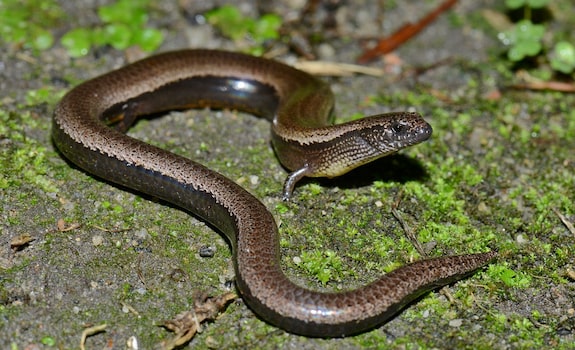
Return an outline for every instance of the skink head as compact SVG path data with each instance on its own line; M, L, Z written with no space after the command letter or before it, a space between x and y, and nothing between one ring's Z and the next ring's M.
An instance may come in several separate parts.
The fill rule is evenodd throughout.
M362 119L364 125L360 129L360 137L369 145L380 152L380 156L384 156L402 149L422 142L428 139L432 133L432 127L418 113L402 112L391 113L374 116Z

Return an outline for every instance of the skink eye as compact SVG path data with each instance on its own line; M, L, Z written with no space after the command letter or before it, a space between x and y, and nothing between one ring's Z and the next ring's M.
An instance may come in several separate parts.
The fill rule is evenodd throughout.
M391 125L391 128L394 134L400 134L404 133L406 129L406 125L400 122L396 122Z

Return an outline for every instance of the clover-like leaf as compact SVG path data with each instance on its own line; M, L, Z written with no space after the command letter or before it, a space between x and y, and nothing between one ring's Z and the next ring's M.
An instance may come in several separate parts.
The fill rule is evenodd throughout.
M559 41L555 46L551 54L550 61L551 67L555 70L559 71L563 73L568 74L572 73L575 69L575 47L571 43L564 41Z
M506 7L510 9L516 9L526 5L526 0L506 0L505 3Z
M253 20L242 15L237 7L230 5L226 5L208 12L206 15L208 22L216 27L221 31L223 35L228 37L234 40L238 40L244 37L253 28Z
M140 31L136 32L136 33L133 39L134 44L136 44L144 50L144 51L151 52L155 50L159 47L163 40L163 35L161 31L156 29L150 28L145 28Z
M540 8L545 6L550 1L548 0L506 0L505 3L506 7L510 9L517 9L526 6L532 8Z
M513 61L519 61L528 56L535 56L542 50L541 40L545 32L545 27L542 25L534 24L528 20L520 20L514 27L507 31L499 34L499 38L506 46L510 46L508 53L509 59Z
M529 7L534 8L541 8L547 5L549 1L550 0L527 0L527 3Z
M91 33L88 29L84 28L77 28L79 29L74 29L68 32L61 38L61 42L64 47L68 50L69 54L73 57L78 57L83 56L87 54L92 44L92 37Z

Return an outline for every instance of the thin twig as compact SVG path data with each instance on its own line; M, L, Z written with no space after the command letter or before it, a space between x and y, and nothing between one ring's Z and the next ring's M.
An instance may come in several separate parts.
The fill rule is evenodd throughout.
M380 40L374 48L366 51L357 59L358 63L366 63L375 59L380 56L388 53L394 50L399 46L407 41L417 34L437 18L441 14L446 11L457 3L457 0L446 0L435 9L428 14L415 24L409 23L405 25L388 37Z
M412 243L416 249L422 257L428 257L423 247L417 239L412 229L403 218L401 214L397 209L401 201L402 191L400 191L396 198L396 199L391 209L392 214L398 221L402 227L406 236Z
M553 212L558 216L561 221L571 233L572 234L575 236L575 226L561 213L555 208L552 208Z
M87 328L82 332L80 344L80 348L81 350L85 350L85 344L87 337L100 333L105 331L107 324L102 324L100 325L99 325Z
M533 90L540 91L545 90L561 92L571 93L575 92L575 84L571 82L571 83L556 81L540 81L536 82L532 82L521 84L514 84L507 87L511 89L524 90Z
M353 64L341 63L325 61L301 61L294 64L294 67L314 75L333 76L350 76L354 74L361 74L379 77L385 73L382 69Z

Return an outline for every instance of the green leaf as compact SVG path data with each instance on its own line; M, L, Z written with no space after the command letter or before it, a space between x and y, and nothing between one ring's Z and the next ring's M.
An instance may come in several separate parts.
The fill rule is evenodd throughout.
M542 25L533 24L530 20L521 20L512 28L506 32L500 33L499 38L506 46L511 46L509 51L508 56L511 61L519 61L528 56L534 56L540 53L542 48L541 41L545 32L545 27Z
M542 25L533 24L530 20L522 20L516 23L516 33L518 40L537 41L541 40L545 32L545 27Z
M56 345L56 342L54 338L50 336L45 336L43 337L42 337L40 342L44 345L52 347Z
M261 42L272 39L276 39L279 38L279 29L282 23L280 17L276 15L272 14L266 14L256 21L254 26L253 31L254 40Z
M521 7L525 5L527 1L523 0L506 0L505 3L506 7L510 9L516 9Z
M100 25L90 29L83 29L79 32L71 31L73 32L65 35L69 49L73 49L76 56L85 55L89 49L91 45L97 46L110 45L117 49L121 50L133 45L137 45L147 52L155 50L160 45L163 40L162 32L156 29L147 28L145 26L148 20L147 9L150 0L120 0L112 4L99 7L98 12L100 19L106 25ZM90 33L83 36L79 33ZM80 41L84 43L84 46L80 45Z
M89 30L84 28L79 28L70 31L64 35L61 39L61 43L69 52L70 56L74 57L78 57L83 56L87 54L92 44L92 38L91 34Z
M527 0L527 3L529 7L534 8L541 8L547 5L549 1L550 0Z
M206 17L209 23L218 28L224 36L231 38L233 40L238 40L245 37L254 25L254 20L245 17L240 13L239 9L231 5L225 5L206 13Z
M99 17L104 23L121 22L125 20L128 14L121 11L117 11L116 6L112 5L108 5L106 6L102 6L98 8L98 15Z
M48 31L44 29L38 28L36 28L36 30L32 39L31 43L33 48L40 50L44 50L49 48L53 45L54 39L53 35Z
M105 23L121 23L136 27L144 25L147 21L147 14L144 8L145 4L141 2L120 0L118 2L98 8L98 14L101 20Z
M40 2L11 0L10 1L0 0L0 40L7 43L13 43L34 49L34 51L44 50L52 46L54 41L53 35L49 29L60 21L63 13L58 5L51 0L44 0Z
M131 46L132 32L129 26L125 24L121 23L113 23L115 24L110 24L104 27L104 31L107 42L115 48L121 50Z
M136 33L133 39L133 43L137 45L145 51L150 52L154 51L159 47L163 40L163 36L162 31L150 28L146 28L136 32Z
M234 6L230 5L226 5L207 12L206 15L208 22L214 25L218 25L222 24L226 22L236 22L241 20L242 16L238 8Z
M531 278L523 273L519 273L511 269L506 267L501 266L497 267L489 268L498 275L501 280L507 285L511 287L519 287L523 288L528 287L531 281Z
M510 9L517 9L526 6L532 8L540 8L545 6L548 4L549 0L506 0L505 3L506 7Z
M525 56L534 56L538 54L541 51L542 47L541 43L536 41L525 41L520 43L520 47Z
M555 46L552 53L550 63L552 68L563 73L568 74L572 73L575 69L575 47L571 43L564 41L559 41Z

